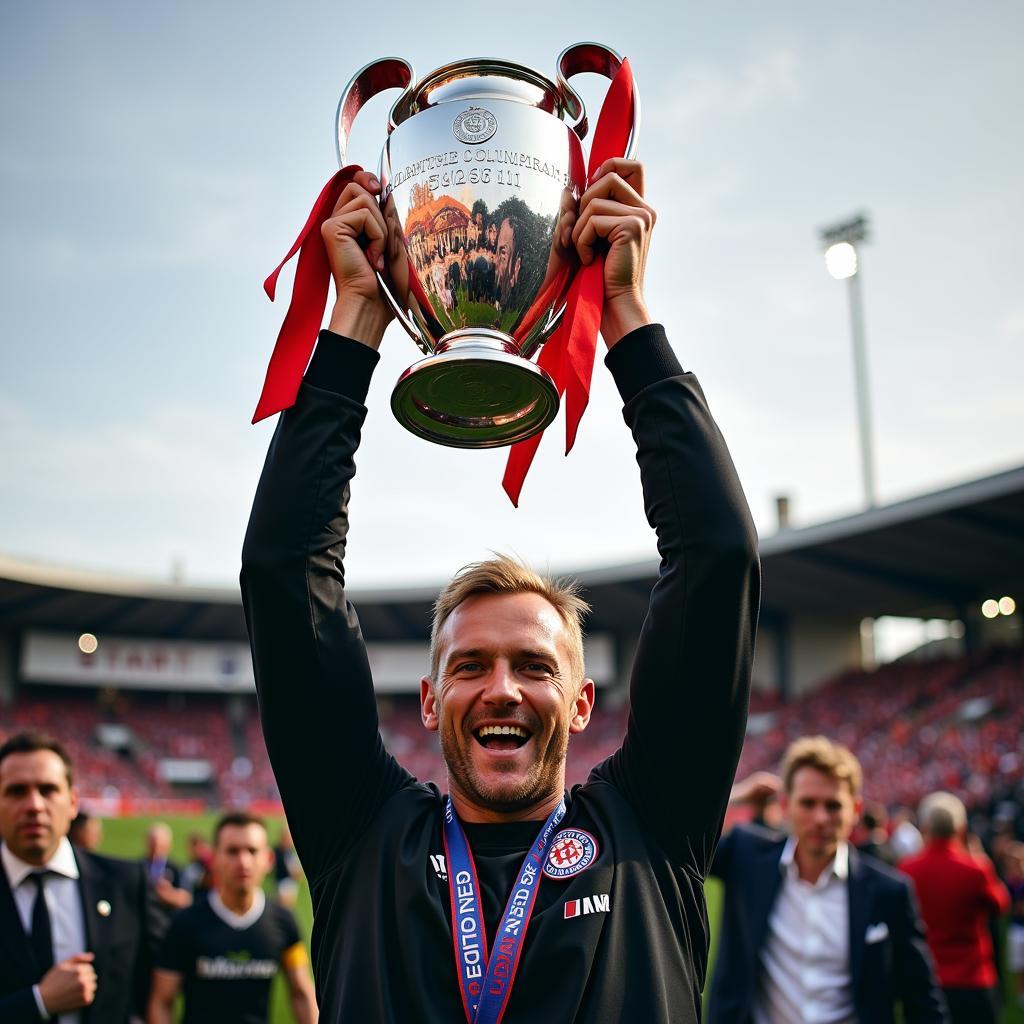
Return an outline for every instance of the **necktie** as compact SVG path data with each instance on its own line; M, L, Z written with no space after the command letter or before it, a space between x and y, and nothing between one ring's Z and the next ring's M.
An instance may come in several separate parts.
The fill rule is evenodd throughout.
M31 921L31 945L42 977L54 964L51 921L44 893L44 879L51 873L46 871L32 873L29 877L36 887L36 895L33 906Z

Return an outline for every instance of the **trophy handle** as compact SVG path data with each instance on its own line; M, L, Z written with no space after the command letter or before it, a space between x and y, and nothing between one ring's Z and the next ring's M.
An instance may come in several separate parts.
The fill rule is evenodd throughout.
M400 58L381 58L366 65L356 73L343 90L338 104L336 120L336 145L339 167L345 167L352 126L358 113L369 100L387 89L402 88L403 92L390 110L387 127L388 135L409 114L407 109L416 72L410 63ZM415 325L393 297L382 276L378 271L377 276L381 293L400 324L421 349L428 352Z
M600 43L582 42L573 45L562 51L557 60L557 83L562 96L565 109L569 117L576 119L576 123L570 126L581 140L585 138L589 127L584 103L579 95L568 82L569 78L581 73L595 73L611 79L616 75L624 59L614 50ZM625 158L632 159L636 154L640 122L640 104L639 95L634 83L633 98L633 121Z
M407 99L411 86L415 79L415 73L411 64L400 58L382 58L368 64L355 74L343 90L337 109L337 127L336 144L339 167L345 166L348 146L352 125L357 114L370 99L387 89L402 88L403 92L391 109L387 127L388 135L396 128L395 117L400 107Z

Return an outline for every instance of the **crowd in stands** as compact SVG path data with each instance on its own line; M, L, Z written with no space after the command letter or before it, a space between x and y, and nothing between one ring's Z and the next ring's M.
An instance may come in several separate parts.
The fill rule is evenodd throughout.
M777 765L787 744L801 735L823 733L852 749L863 766L867 799L888 808L915 807L926 794L938 790L953 792L975 815L996 816L1000 805L1024 794L1024 651L997 649L972 657L919 662L895 662L868 673L846 673L803 697L782 706L774 695L755 691L751 716L763 731L747 735L737 776Z
M998 649L972 657L895 662L871 672L848 672L785 704L766 690L755 689L751 706L751 725L736 776L776 766L788 743L800 735L824 733L853 749L863 765L867 800L883 808L915 807L924 795L939 788L956 794L974 815L1015 820L1018 833L1024 824L1024 650ZM62 737L71 750L85 801L111 797L161 799L198 794L213 807L234 807L279 799L253 697L96 691L35 686L21 688L15 703L0 716L0 738L23 728L40 728ZM417 778L444 781L437 735L423 732L417 699L410 695L381 698L381 728L388 748ZM598 709L587 731L572 738L566 782L583 782L591 766L616 749L625 727L628 708L611 706L599 694ZM174 785L163 776L160 763L168 758L201 760L210 763L210 781L202 787ZM99 743L101 725L127 726L131 740L118 750Z

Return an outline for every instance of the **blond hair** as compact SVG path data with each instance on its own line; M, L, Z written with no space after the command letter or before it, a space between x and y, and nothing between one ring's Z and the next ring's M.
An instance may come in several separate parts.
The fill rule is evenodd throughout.
M570 664L576 683L583 679L584 666L583 647L583 621L591 606L581 597L578 582L566 579L557 579L538 573L517 559L500 553L491 559L463 566L441 592L434 604L430 646L431 679L437 681L440 655L439 639L445 623L458 606L470 598L481 595L512 595L524 593L535 593L547 600L555 609L566 627Z
M848 785L852 796L858 797L862 784L862 770L859 761L849 749L823 735L801 737L790 744L783 758L781 771L786 792L791 792L793 777L798 770L804 767L810 767Z

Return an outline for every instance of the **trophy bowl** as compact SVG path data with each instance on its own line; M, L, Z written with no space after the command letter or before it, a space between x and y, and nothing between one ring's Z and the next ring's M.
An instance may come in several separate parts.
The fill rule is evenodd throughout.
M365 66L346 87L337 110L338 162L344 167L351 123L366 100L386 88L404 89L391 109L379 170L382 210L388 226L387 267L379 282L390 307L425 356L402 373L392 393L392 412L407 429L429 440L452 447L486 448L510 445L543 430L558 413L559 396L551 377L531 359L557 324L578 262L572 243L562 245L586 185L586 167L581 142L587 132L586 110L567 78L584 70L612 77L622 62L615 52L597 43L580 43L562 52L556 82L525 66L504 60L470 59L447 64L417 81L412 66L399 58L385 58ZM634 120L630 149L634 149L638 122Z

